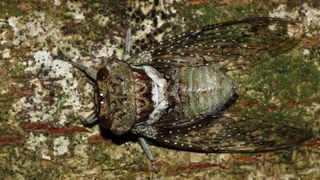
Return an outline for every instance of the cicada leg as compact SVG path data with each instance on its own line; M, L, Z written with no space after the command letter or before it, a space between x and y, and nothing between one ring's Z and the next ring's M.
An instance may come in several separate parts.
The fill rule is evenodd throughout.
M97 74L97 70L96 70L92 68L87 67L80 63L71 61L63 60L62 58L62 60L67 62L71 64L74 67L86 74L90 79L92 84L94 85L96 81ZM90 127L98 123L99 119L97 118L95 113L91 113L87 118L80 116L79 117L80 120L83 125L86 126Z
M93 113L91 114L86 118L85 118L81 116L79 116L80 121L83 125L88 127L92 126L96 124L98 124L99 120L96 116L96 115L97 114Z
M153 155L150 149L150 145L147 142L143 137L138 137L139 142L142 148L150 161L151 161L153 170L154 172L158 172L159 171L155 164L156 160Z
M78 69L85 73L90 79L91 77L91 80L96 81L97 71L97 70L87 67L80 63L71 61L66 61L69 62L73 66Z

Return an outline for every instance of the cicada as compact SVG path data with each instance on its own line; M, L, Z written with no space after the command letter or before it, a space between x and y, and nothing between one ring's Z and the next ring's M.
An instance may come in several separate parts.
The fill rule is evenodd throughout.
M108 59L98 71L83 66L72 61L72 64L83 71L93 80L96 87L95 100L97 105L94 117L85 123L90 123L98 121L102 128L108 129L113 133L120 136L126 133L131 133L137 136L146 154L151 161L156 161L149 148L149 142L155 142L166 147L191 151L210 153L220 152L233 153L258 152L275 150L290 147L303 142L310 138L311 134L309 130L292 126L280 121L272 121L262 116L250 117L234 117L226 116L221 113L236 93L236 84L223 72L237 69L248 69L254 67L257 58L261 52L273 53L289 49L298 43L303 33L297 22L276 18L262 17L238 20L205 26L199 30L178 35L154 45L147 47L140 52L121 60L115 59Z

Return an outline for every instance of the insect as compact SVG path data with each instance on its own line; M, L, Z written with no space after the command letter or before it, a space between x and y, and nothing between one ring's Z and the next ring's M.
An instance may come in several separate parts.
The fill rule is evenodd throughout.
M98 122L104 128L119 136L128 132L137 136L142 147L151 162L156 162L149 148L149 141L153 141L164 146L184 150L210 153L217 152L239 153L268 151L290 147L305 141L311 137L310 131L280 122L271 121L262 116L250 117L229 117L221 114L226 105L236 93L236 86L227 75L220 70L232 71L237 68L248 69L255 65L255 60L259 53L268 51L272 53L289 49L299 42L302 34L301 30L296 22L282 19L265 17L256 17L205 26L201 30L182 34L145 49L136 55L128 56L123 60L111 59L106 61L98 71L88 68L75 62L71 62L74 66L86 73L95 84L96 90L95 100L97 105L95 114L83 124ZM129 30L126 44L130 44L130 32Z

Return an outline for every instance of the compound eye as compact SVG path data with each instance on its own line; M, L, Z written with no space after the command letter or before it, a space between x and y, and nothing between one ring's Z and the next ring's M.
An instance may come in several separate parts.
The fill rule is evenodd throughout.
M113 122L111 118L106 115L102 116L99 118L100 125L104 128L107 129L110 129L112 125Z
M102 81L107 79L109 75L109 72L107 68L105 67L103 67L99 69L97 73L97 81Z

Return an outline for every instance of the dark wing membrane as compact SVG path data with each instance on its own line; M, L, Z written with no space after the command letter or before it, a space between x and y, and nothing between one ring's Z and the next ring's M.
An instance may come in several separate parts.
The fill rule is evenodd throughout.
M286 148L296 145L310 139L312 135L311 131L294 127L287 124L283 121L274 121L261 118L253 118L245 117L240 118L220 117L218 118L210 119L207 121L200 121L200 123L189 126L169 129L157 124L152 125L155 133L153 137L148 137L163 145L176 149L181 149L190 151L205 152L217 152L238 153L259 152L268 151ZM140 135L145 136L145 134L141 134Z
M162 68L160 67L193 66L206 65L212 63L219 63L221 67L228 69L227 64L234 66L237 64L247 64L251 65L254 61L253 57L258 55L262 51L268 51L272 53L277 53L291 48L298 43L302 35L301 29L298 23L295 22L277 18L261 17L257 17L211 25L209 25L198 31L179 35L172 38L159 44L154 48L150 48L150 50L142 53L137 56L138 64L152 65L152 66ZM146 54L148 54L152 58L146 58Z

